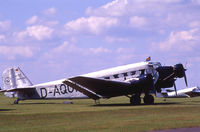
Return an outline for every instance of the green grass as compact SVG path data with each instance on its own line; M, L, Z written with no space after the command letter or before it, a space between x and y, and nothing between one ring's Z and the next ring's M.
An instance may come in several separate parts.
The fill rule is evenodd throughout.
M77 132L124 132L141 131L145 131L176 128L195 127L200 127L200 98L182 99L169 99L165 102L161 99L155 98L155 105L147 105L133 106L129 105L129 99L125 97L114 98L107 100L101 100L101 105L94 105L94 101L90 99L80 100L72 100L73 104L63 104L63 100L32 100L22 101L17 105L13 104L14 99L10 98L6 98L3 94L0 94L0 132L4 131L7 132L13 131L28 132L37 132L41 131L52 132L56 131L60 132L64 131Z

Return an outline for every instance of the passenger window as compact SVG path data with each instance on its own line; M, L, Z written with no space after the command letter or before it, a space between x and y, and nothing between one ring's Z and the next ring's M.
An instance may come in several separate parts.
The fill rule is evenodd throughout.
M125 77L129 75L127 73L123 73L124 78Z
M135 75L136 73L136 71L132 71L131 74L131 75Z
M110 79L110 77L106 77L103 79Z
M114 77L115 78L119 78L118 74L113 75Z

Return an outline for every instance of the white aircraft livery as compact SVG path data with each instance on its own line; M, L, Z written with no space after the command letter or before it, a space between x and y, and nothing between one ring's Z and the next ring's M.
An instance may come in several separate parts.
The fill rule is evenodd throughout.
M161 88L168 88L174 86L175 94L177 94L175 79L184 77L186 85L187 87L187 81L184 68L182 64L177 64L173 66L163 66L158 62L153 62L147 61L143 62L126 65L116 67L104 70L81 75L45 83L33 85L29 79L24 74L19 67L15 67L9 68L4 71L2 75L3 81L3 86L1 92L5 92L5 95L9 97L15 97L17 98L14 103L17 104L20 100L37 99L81 99L90 98L95 100L99 100L101 98L109 98L119 96L125 96L130 98L130 103L134 105L141 104L141 94L145 94L143 100L145 104L154 104L154 97L151 95L154 94L161 93Z

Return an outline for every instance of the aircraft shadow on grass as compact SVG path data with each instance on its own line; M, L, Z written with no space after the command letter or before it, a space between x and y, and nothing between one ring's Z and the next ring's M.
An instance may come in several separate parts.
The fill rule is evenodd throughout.
M0 113L2 111L12 111L16 109L0 109Z
M28 102L20 103L20 105L31 105L44 104L42 105L49 104L73 104L73 102L71 101L64 101L63 103L57 102Z
M59 103L51 103L53 102L49 103L44 102L46 103L39 102L41 103L36 103L32 102L34 103L21 103L18 105L32 105L43 104L41 105L50 104L61 104Z
M136 105L132 105L128 103L122 103L120 104L98 104L92 105L90 106L97 107L110 106L110 107L117 106L134 106L132 107L137 106L148 106L144 104ZM174 102L172 103L171 101L170 103L168 102L166 103L158 103L152 104L152 106L155 105L167 105L178 104L180 103Z
M180 103L180 105L188 105L195 106L193 105L199 106L200 105L200 101L188 101L187 104L183 103Z

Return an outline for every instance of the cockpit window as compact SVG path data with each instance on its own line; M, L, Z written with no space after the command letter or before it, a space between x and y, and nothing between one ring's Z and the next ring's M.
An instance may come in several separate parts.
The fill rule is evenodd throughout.
M154 63L153 64L153 65L155 69L161 66L161 63L160 62L156 62Z

